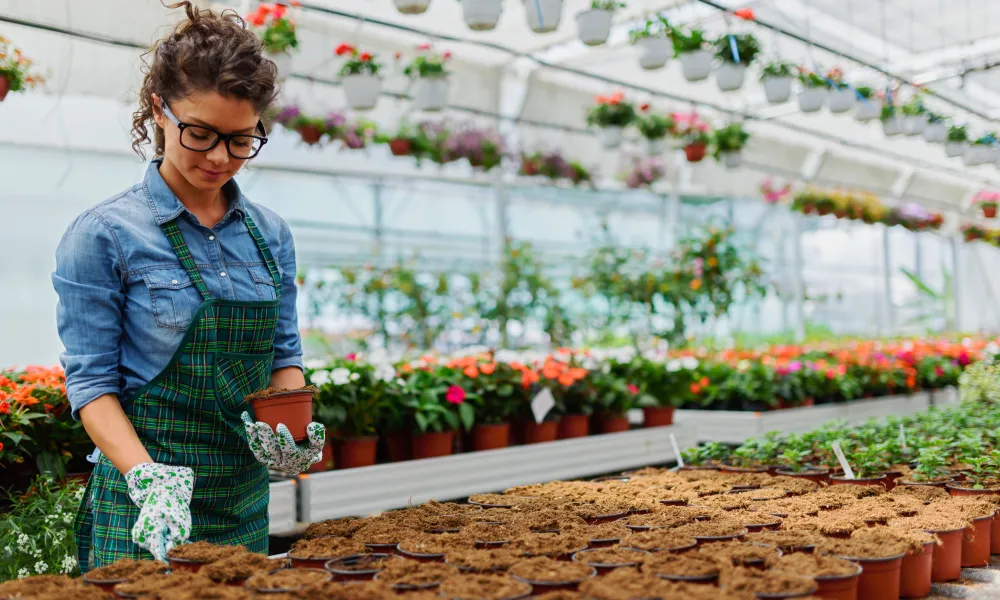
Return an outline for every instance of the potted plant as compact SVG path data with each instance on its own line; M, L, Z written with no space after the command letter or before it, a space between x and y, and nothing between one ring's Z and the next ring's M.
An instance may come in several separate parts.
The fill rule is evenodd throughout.
M906 479L901 479L896 482L900 485L910 485L944 487L953 479L947 468L948 457L943 449L932 446L918 449L917 453L916 466L912 468L911 475Z
M278 81L284 81L291 73L292 52L298 48L298 43L295 23L288 17L288 3L295 7L300 3L296 1L287 3L279 2L259 4L255 12L248 16L246 20L255 30L262 39L266 57L276 64L278 75Z
M375 425L380 421L384 403L383 394L386 383L395 379L395 369L387 365L376 367L369 363L338 358L324 369L310 370L307 374L308 380L318 388L314 404L314 419L324 424L330 432L334 433L333 444L334 468L340 469L375 465L378 437Z
M966 242L970 242L978 240L982 240L987 238L988 231L982 227L972 224L965 224L961 226L963 237Z
M969 466L967 472L967 480L961 483L953 481L947 484L947 488L951 496L993 495L1000 494L1000 482L997 477L998 469L998 452L994 451L991 455L984 456L979 454L964 457L961 462Z
M380 67L373 54L365 52L359 52L356 47L343 43L336 48L335 54L340 57L346 57L346 61L340 70L340 74L348 104L353 110L368 110L374 108L381 92L382 82L378 74Z
M823 106L826 100L829 90L829 86L826 80L819 74L799 66L798 78L803 88L799 93L798 98L799 109L803 112L809 113L819 111Z
M607 149L618 147L622 142L624 128L633 122L636 117L636 112L634 107L631 103L624 100L624 94L619 91L608 97L599 95L596 99L597 104L587 114L587 124L598 128L598 136L603 147Z
M431 0L393 0L394 3L398 11L403 14L412 15L425 13L428 8Z
M601 433L613 433L629 430L629 422L627 416L628 411L638 406L640 390L636 385L612 373L605 373L601 371L593 371L590 375L590 383L593 390L594 398L596 430Z
M491 360L480 360L474 357L466 357L453 360L454 368L462 386L472 391L467 395L466 400L475 406L476 423L471 430L471 446L474 451L497 449L507 447L510 443L511 421L516 414L518 406L524 402L524 391L521 385L521 374L507 363Z
M707 123L700 119L698 113L672 113L672 118L676 124L673 135L681 140L687 160L692 163L699 162L704 158L708 145L711 140L710 129Z
M424 43L417 47L418 53L410 63L403 68L403 73L413 80L413 101L415 109L431 112L443 110L447 106L450 86L449 75L445 64L451 59L451 53L447 51L440 54L433 52L429 43Z
M889 137L899 135L903 133L903 120L896 107L890 102L885 102L881 108L880 119L883 129L884 134Z
M23 55L20 49L13 46L10 41L0 36L0 103L6 98L9 92L21 92L26 89L36 87L44 83L44 78L32 70L32 61Z
M654 183L662 179L667 172L662 160L656 157L635 159L630 170L625 173L622 178L627 188L631 189L648 188Z
M790 99L792 82L795 78L795 67L793 64L778 60L767 63L762 70L761 79L768 102L772 104L778 104L786 102Z
M324 135L328 135L328 129L325 119L304 115L296 105L290 105L281 108L275 116L274 121L289 130L298 133L303 142L309 145L315 145L321 142Z
M679 58L685 79L690 82L702 81L711 74L713 54L706 48L707 43L703 29L691 28L686 34L681 28L671 28L669 33L673 44L675 57Z
M996 217L997 213L998 202L1000 202L1000 192L983 190L978 193L974 199L974 203L982 210L984 217L992 219Z
M850 480L844 475L831 476L830 485L842 485L846 484L861 485L873 485L880 484L885 485L886 479L886 465L884 456L886 443L882 443L873 443L860 447L848 456L848 461L852 468L855 478Z
M866 122L878 119L881 113L881 107L873 88L866 86L860 86L855 89L858 98L855 119L860 122Z
M754 60L760 50L759 42L756 37L751 34L726 34L714 41L715 55L721 62L715 73L718 87L722 91L733 91L741 88L744 82L746 69Z
M553 31L557 29L561 20L563 4L563 0L523 0L529 28L536 33L545 33Z
M844 73L838 68L834 68L827 72L826 77L830 90L828 94L828 107L831 113L838 114L847 112L854 108L856 101L856 94L847 83L843 81Z
M501 163L505 150L504 140L497 130L490 128L480 128L472 127L452 132L444 144L445 152L457 157L466 158L472 167L488 172Z
M903 120L903 130L906 135L912 136L921 135L924 131L927 125L927 108L925 107L919 94L915 94L911 99L902 106Z
M650 104L645 104L640 107L640 111L635 120L636 125L641 134L647 141L649 155L661 155L666 149L666 138L672 131L675 125L673 119L666 114L651 112Z
M728 169L737 168L742 164L743 156L743 149L751 136L744 129L742 123L734 122L713 131L713 139L715 147L714 158Z
M656 15L646 19L645 23L641 27L630 30L630 44L639 48L639 61L640 67L646 70L658 69L664 66L673 52L672 41L670 35L672 28L666 18L661 15Z
M468 27L472 30L477 31L489 31L495 28L501 15L503 6L503 0L460 0L463 12L463 18Z
M610 35L611 24L614 11L627 7L625 3L618 0L592 0L590 9L577 14L576 18L580 40L587 46L596 46L604 44Z
M923 136L926 141L930 143L942 143L946 141L948 133L947 118L934 112L929 111L926 113L927 119L927 124L923 132Z
M952 158L959 157L963 157L969 144L967 129L966 125L951 125L948 129L945 145L945 151L947 156Z
M387 384L386 395L387 401L398 404L407 414L407 421L412 424L411 454L414 459L448 455L452 453L455 433L461 427L468 431L475 425L475 407L470 403L466 403L467 391L436 370L414 369L400 378Z

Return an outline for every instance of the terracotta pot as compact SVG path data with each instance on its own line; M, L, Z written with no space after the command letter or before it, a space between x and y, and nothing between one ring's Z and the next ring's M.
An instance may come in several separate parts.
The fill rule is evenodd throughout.
M388 143L392 155L397 156L409 156L412 150L412 145L409 139L391 139Z
M755 597L759 600L778 600L813 597L814 592L817 590L817 586L813 585L811 589L805 592L784 592L772 593L758 592Z
M673 422L675 407L671 406L663 407L643 407L644 419L644 427L650 427L671 426Z
M7 96L10 89L10 82L6 75L0 75L0 102L4 101Z
M370 466L375 464L376 460L378 436L337 438L334 440L335 470Z
M389 558L393 555L387 554L359 554L333 559L327 562L324 567L329 572L333 575L333 581L371 581L381 569L377 568L361 570L346 568L355 564L363 558L370 557L384 560Z
M886 479L885 484L886 490L890 491L895 488L897 480L901 478L903 474L902 472L894 471L890 471L885 474Z
M829 485L881 485L884 487L886 484L886 475L882 475L877 477L857 479L846 479L846 477L842 475L837 475L829 477Z
M994 515L991 527L991 554L1000 554L1000 511Z
M896 481L896 486L919 486L938 487L943 489L954 480L950 479L938 482L918 482L900 479Z
M966 529L962 539L961 562L961 567L974 567L979 568L988 566L990 558L992 516L973 519L973 524Z
M398 543L385 544L369 543L364 544L372 553L377 554L398 555L399 554Z
M995 218L997 214L997 206L993 205L983 205L982 210L984 217L989 218Z
M618 568L639 566L648 557L652 555L649 551L631 549L635 554L634 561L618 564L609 564L589 562L588 557L591 555L589 549L575 553L572 557L573 561L587 564L596 569L598 575L603 575Z
M969 487L964 487L954 482L947 484L946 488L951 496L966 496L989 495L996 495L1000 494L1000 489L976 489Z
M524 421L519 424L520 434L520 439L522 444L530 444L556 441L558 432L559 421L544 421L540 424L533 421Z
M596 416L597 422L597 429L599 433L604 434L622 432L629 430L629 422L627 416L609 415L605 414Z
M923 545L923 552L916 554L907 554L903 559L901 567L900 588L900 595L904 598L922 598L928 595L931 589L931 578L935 543L931 542Z
M197 561L188 559L176 558L172 558L168 557L168 562L172 572L182 572L197 573L206 565L212 561Z
M862 570L858 584L858 598L866 600L898 600L900 592L900 577L903 555L893 557L873 559L861 558L841 557L861 565Z
M504 448L508 447L510 443L510 423L499 423L501 424L483 425L478 425L474 426L471 433L472 437L472 449L475 451L480 451Z
M454 431L447 431L445 432L431 432L413 435L411 444L412 456L415 459L420 459L450 455L453 451L454 437Z
M719 470L721 473L738 474L766 473L769 468L765 466L757 467L740 467L728 465L720 465ZM747 489L755 489L760 486L754 486Z
M302 126L298 131L303 142L309 145L314 145L319 143L322 137L322 133L316 126Z
M517 581L531 585L532 589L531 595L536 596L557 591L575 591L579 588L580 584L588 578L596 576L597 570L592 568L592 573L585 578L577 580L556 582L538 581L522 578L516 575L510 575L511 578Z
M945 582L958 580L961 576L962 552L962 540L965 528L948 531L928 531L938 536L941 544L936 547L932 560L932 582Z
M859 565L855 565L856 569L855 573L847 575L837 576L829 576L815 577L814 580L818 587L814 595L825 600L858 600L857 590L862 569Z
M561 417L558 429L558 439L570 439L574 438L585 437L589 435L589 416L584 414L568 414Z
M389 462L399 462L411 459L411 443L412 445L411 433L407 431L386 432L383 436L385 443Z
M321 460L310 467L307 471L309 473L325 472L333 466L333 440L328 438L323 448Z
M776 470L774 474L777 475L804 479L819 483L828 483L829 477L829 470L825 468L815 468L807 471L800 472L796 472L780 469Z
M307 439L307 427L312 421L314 392L310 390L298 391L280 392L264 398L251 400L255 421L267 423L274 431L279 424L284 424L288 429L294 440L298 442Z
M696 143L694 144L690 144L684 147L684 151L687 159L690 163L699 162L704 159L706 152L707 144L703 143Z

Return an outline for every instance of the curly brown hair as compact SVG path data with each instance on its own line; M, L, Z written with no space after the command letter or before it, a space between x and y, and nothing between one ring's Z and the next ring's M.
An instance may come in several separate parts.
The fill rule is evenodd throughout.
M152 125L155 154L160 157L164 151L164 133L153 121L153 93L157 94L169 102L184 98L194 92L216 92L226 97L250 101L259 115L264 115L277 96L277 68L274 62L264 57L262 43L238 14L228 9L217 15L213 10L196 8L189 0L166 5L170 9L185 8L187 18L178 23L169 35L158 41L143 58L143 83L139 93L139 107L133 114L132 130L133 150L145 159L143 145L150 141L147 123Z

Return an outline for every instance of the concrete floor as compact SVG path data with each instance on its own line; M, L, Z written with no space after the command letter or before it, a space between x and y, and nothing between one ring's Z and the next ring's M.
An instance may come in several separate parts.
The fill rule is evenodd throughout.
M1000 555L991 556L991 563L989 567L981 569L962 569L962 579L956 582L941 584L934 584L929 599L934 600L941 600L958 598L978 600L1000 600Z

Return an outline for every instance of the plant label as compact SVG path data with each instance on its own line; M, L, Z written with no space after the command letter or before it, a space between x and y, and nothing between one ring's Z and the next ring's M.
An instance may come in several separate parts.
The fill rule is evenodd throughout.
M907 446L906 439L905 430L902 423L900 423L899 426L900 441L902 450L905 452L907 451Z
M833 442L832 448L844 472L847 479L855 479L855 476L840 446L839 442Z
M669 436L671 444L677 460L679 467L685 467L684 461L675 436L672 432Z
M555 400L549 388L545 388L537 394L531 402L531 409L536 422L539 424L543 422L546 416L555 405Z

